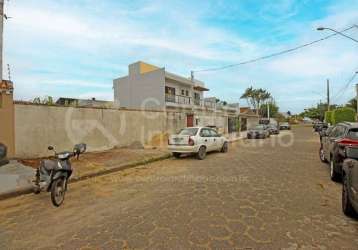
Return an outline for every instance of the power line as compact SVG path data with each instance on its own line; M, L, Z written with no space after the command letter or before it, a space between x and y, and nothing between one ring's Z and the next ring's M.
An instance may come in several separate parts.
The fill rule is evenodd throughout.
M253 59L237 63L224 66L211 68L192 71L197 73L201 72L218 71L226 69L256 62L262 60L292 52L298 50L302 48L307 47L330 38L339 35L336 33L329 35L317 40L289 49L278 52L263 56ZM341 33L357 27L358 26L354 25L350 27L340 31Z
M344 95L347 90L350 86L350 85L353 81L355 78L357 74L357 72L355 72L348 80L345 86L337 92L337 93L332 99L332 100L336 100L342 96L343 95Z

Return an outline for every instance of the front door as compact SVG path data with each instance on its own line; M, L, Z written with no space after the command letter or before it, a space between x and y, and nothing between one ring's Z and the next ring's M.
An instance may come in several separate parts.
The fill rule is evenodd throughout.
M194 125L194 115L188 114L187 117L187 127L193 127Z

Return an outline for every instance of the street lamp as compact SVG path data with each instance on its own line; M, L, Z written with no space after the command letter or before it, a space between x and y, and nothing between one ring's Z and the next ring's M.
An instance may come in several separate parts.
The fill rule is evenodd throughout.
M355 39L342 33L343 32L340 32L331 28L325 27L318 27L317 29L318 31L329 30L333 31L335 33L345 37L354 41L358 43L358 40ZM357 24L356 26L355 24L354 27L358 28Z

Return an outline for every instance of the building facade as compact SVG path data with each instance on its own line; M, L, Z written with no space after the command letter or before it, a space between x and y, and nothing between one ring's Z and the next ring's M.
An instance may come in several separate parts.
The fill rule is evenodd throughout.
M7 148L7 153L10 157L14 156L15 150L15 140L14 121L15 117L13 100L13 86L12 82L4 80L0 82L0 143L3 143Z
M232 133L237 131L236 124L239 113L239 104L224 104L220 102L214 97L205 97L204 93L210 90L205 87L204 82L194 79L188 78L171 73L162 68L142 62L136 62L128 66L128 76L118 78L113 81L114 97L115 105L121 108L147 110L153 109L173 112L179 114L175 119L182 120L184 115L185 122L181 127L202 126L207 126L216 127L224 133Z

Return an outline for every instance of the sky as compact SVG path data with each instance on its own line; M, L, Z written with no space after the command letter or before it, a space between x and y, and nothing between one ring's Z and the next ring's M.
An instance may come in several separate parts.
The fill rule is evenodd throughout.
M128 73L128 65L140 60L162 67L171 72L189 77L190 71L222 66L239 62L293 47L329 35L331 31L317 31L316 27L323 26L341 30L358 23L358 0L274 0L215 0L198 1L186 0L134 0L10 0L5 6L6 14L12 18L5 21L4 38L4 79L8 78L8 71L6 65L10 64L11 78L15 85L15 99L20 100L29 100L39 96L90 98L113 100L112 80ZM326 98L325 93L326 79L330 79L333 104L343 104L355 95L354 83L358 83L358 77L345 89L346 83L358 69L358 44L343 37L336 36L330 39L298 51L255 63L219 71L196 73L194 77L203 81L211 91L205 93L207 97L215 96L228 102L240 102L241 106L246 106L247 102L240 97L247 87L265 88L273 95L282 112L300 112ZM345 33L358 39L358 27Z

